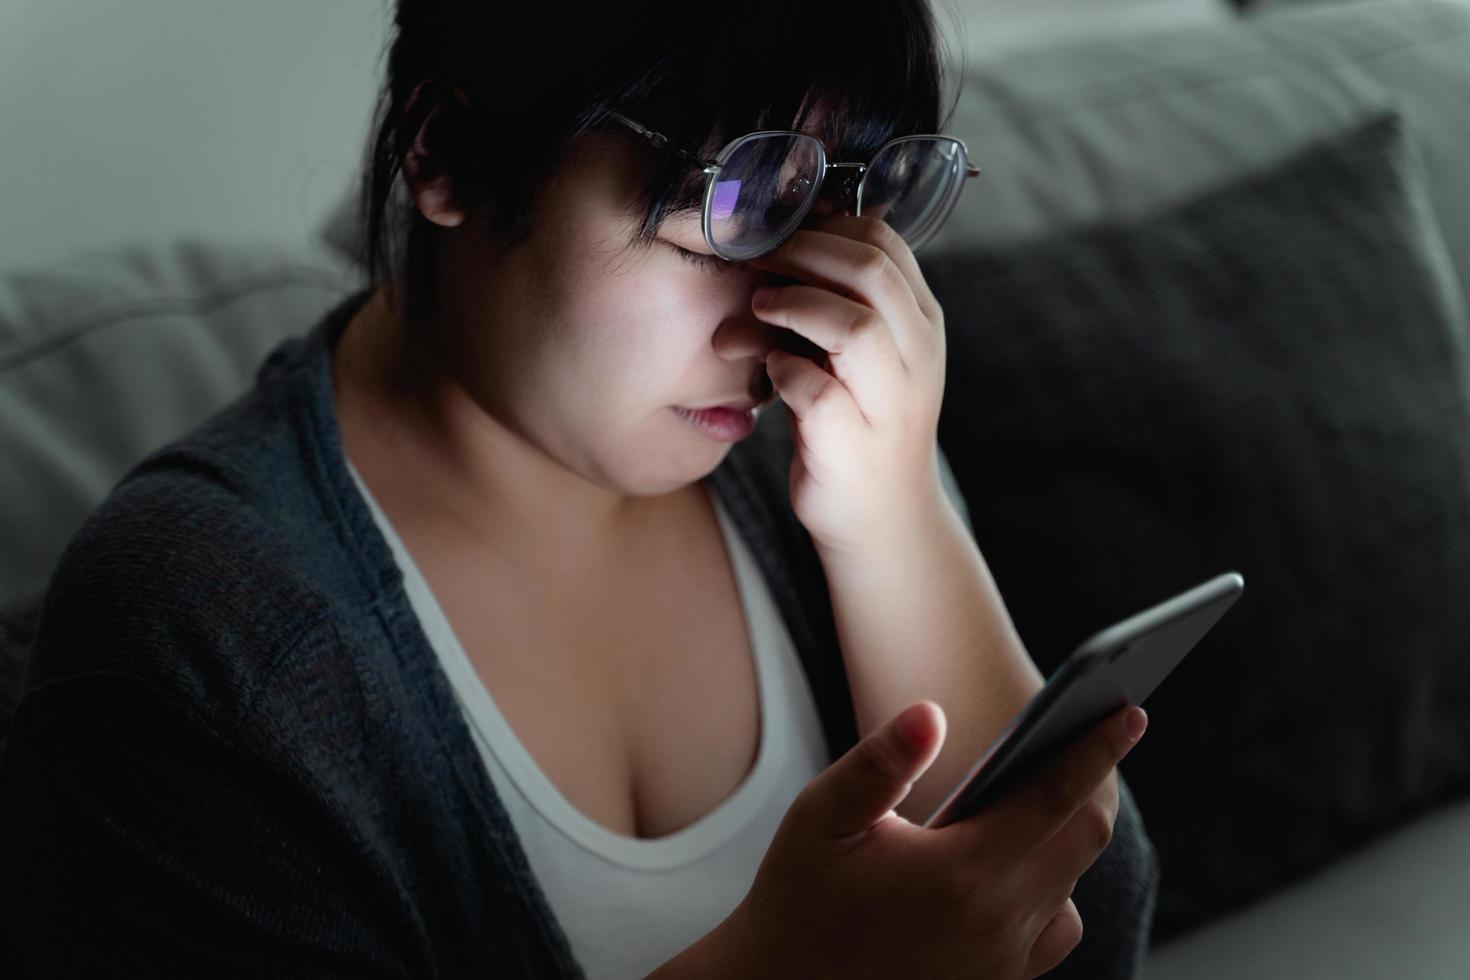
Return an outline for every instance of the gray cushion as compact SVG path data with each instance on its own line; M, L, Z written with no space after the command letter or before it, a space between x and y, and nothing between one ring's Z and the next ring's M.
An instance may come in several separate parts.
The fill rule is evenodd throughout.
M1391 977L1418 980L1464 980L1470 960L1470 930L1465 929L1466 909L1470 909L1470 803L1468 799L1438 809L1334 863L1319 874L1290 886L1265 901L1151 950L1146 976L1160 980L1231 980L1288 977L1292 980L1384 980Z
M258 363L282 337L303 331L352 287L355 274L326 250L297 251L272 247L186 242L83 254L68 262L0 274L0 460L0 539L5 545L0 567L0 610L14 609L41 594L60 551L82 521L126 471L154 449L179 436L248 387Z
M1167 938L1307 872L1404 815L1470 787L1470 461L1467 327L1459 291L1425 198L1419 159L1395 115L1381 115L1303 149L1262 171L1126 223L1104 223L1030 243L920 257L946 315L950 359L939 436L971 510L974 531L1031 656L1048 672L1090 633L1230 568L1246 577L1244 597L1150 700L1151 733L1123 765L1161 859L1164 876L1155 935Z
M39 616L40 600L33 600L16 610L0 610L0 757L3 757L8 732L23 686L29 649Z
M1240 23L1182 28L1052 46L970 66L949 131L964 139L983 176L971 181L948 223L923 251L933 254L972 245L991 245L1051 234L1098 220L1128 220L1284 157L1312 136L1333 133L1371 109L1399 106L1425 163L1428 192L1463 286L1470 289L1470 179L1466 178L1465 149L1470 143L1470 5L1460 0L1365 0L1311 6L1255 17Z

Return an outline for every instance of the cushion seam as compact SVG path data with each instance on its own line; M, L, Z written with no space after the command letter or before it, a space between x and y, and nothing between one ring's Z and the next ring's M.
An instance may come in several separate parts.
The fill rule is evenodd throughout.
M15 351L0 354L0 374L26 365L97 330L135 319L161 315L201 315L236 301L253 292L285 285L296 285L340 291L344 288L341 280L325 270L316 270L303 266L284 272L271 272L238 279L202 294L188 295L167 295L123 302L52 335L39 338Z

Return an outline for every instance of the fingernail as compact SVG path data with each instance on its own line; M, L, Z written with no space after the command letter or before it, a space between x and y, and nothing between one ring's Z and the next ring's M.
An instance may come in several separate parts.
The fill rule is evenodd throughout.
M897 727L902 737L911 744L918 744L925 734L925 722L919 720L923 709L916 705L907 710L898 718Z
M1147 715L1141 707L1132 706L1126 714L1125 723L1126 733L1131 742L1136 742L1140 739L1147 727Z
M774 295L775 291L773 287L760 287L755 290L752 296L753 304L757 307L763 307L767 306Z

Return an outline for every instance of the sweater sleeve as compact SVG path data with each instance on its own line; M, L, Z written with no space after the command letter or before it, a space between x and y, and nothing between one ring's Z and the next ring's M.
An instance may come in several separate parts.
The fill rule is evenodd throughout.
M396 977L411 976L409 944L387 910L375 907L365 867L285 773L180 706L187 700L170 696L168 682L98 670L55 680L27 692L20 702L0 775L0 842L7 921L25 976Z

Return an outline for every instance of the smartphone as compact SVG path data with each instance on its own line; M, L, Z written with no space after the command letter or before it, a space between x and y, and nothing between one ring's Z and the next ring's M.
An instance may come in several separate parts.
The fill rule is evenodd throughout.
M984 807L1053 750L1089 730L1126 704L1140 705L1237 600L1245 583L1240 573L1228 572L1099 632L1084 642L1062 663L922 826L938 828L962 819Z

